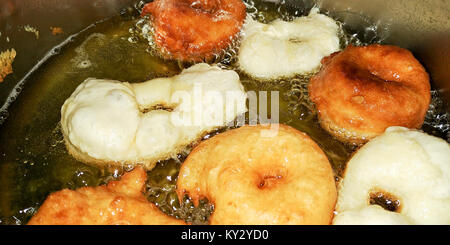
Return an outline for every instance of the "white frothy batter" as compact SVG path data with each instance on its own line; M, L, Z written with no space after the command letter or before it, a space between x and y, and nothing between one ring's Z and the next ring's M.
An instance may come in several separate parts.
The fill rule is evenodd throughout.
M80 160L88 163L103 164L143 164L147 169L151 169L157 161L172 157L179 153L188 145L197 140L207 132L232 122L236 117L246 112L246 100L247 96L236 72L225 70L205 64L199 64L183 71L180 75L169 78L161 78L134 84L110 80L88 79L82 83L64 104L61 110L62 117L61 121L63 133L70 153Z
M297 18L290 22L286 22L278 19L268 24L260 23L248 17L243 31L243 36L238 58L238 63L241 70L253 77L262 80L271 80L283 77L291 77L297 74L303 74L310 73L319 68L321 59L340 49L338 34L339 28L335 21L329 17L318 13L318 8L313 8L308 16Z
M450 145L442 139L425 134L421 132L400 127L389 127L386 132L370 141L360 149L356 153L348 163L344 178L340 185L338 200L336 207L338 214L334 219L334 224L349 224L353 225L366 224L422 224L450 224ZM388 211L377 205L369 205L370 195L374 192L382 193L389 196L393 196L399 201L400 207L397 211Z

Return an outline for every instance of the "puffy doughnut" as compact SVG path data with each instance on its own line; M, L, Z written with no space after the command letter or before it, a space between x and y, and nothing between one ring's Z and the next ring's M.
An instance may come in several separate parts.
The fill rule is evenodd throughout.
M117 165L132 164L142 164L148 169L152 169L157 161L169 158L179 153L187 146L200 138L207 132L223 126L232 121L238 116L246 112L246 100L247 96L236 72L227 70L205 64L198 64L182 71L180 75L169 78L160 78L141 83L130 83L107 80L89 79L82 83L66 101L61 110L61 120L62 130L67 148L73 156L83 162L100 165L107 164Z
M278 19L269 24L260 23L248 17L243 29L243 35L240 48L239 47L238 62L239 68L252 77L262 80L269 80L284 77L291 77L297 74L303 74L312 72L319 68L321 59L340 49L338 34L339 27L334 20L322 14L318 14L318 8L313 8L308 16L297 18L290 22L286 22Z
M181 225L186 224L182 221L168 216L162 213L155 204L147 201L142 191L147 179L147 175L143 168L138 167L132 171L123 175L119 181L111 181L106 185L95 187L85 187L74 190L65 189L51 194L49 196L29 222L28 225L119 225L123 224L130 225Z
M309 87L310 98L316 105L321 126L341 141L357 144L363 143L376 136L383 133L388 126L401 126L411 128L420 128L424 120L430 101L430 85L428 75L424 68L409 51L398 47L386 45L370 45L363 47L356 47L350 46L340 53L336 53L323 59L323 65L318 74L311 79Z
M151 18L154 31L153 38L156 45L163 57L185 61L197 61L209 60L220 53L229 46L238 35L244 22L246 14L246 8L242 0L156 0L145 5L141 15L151 14Z
M336 188L332 169L326 156L313 140L303 133L286 125L279 125L276 135L265 132L269 126L245 126L222 133L200 143L190 154L181 167L177 183L177 191L180 201L187 193L197 206L200 199L207 198L214 206L214 211L209 220L211 224L330 224L336 200Z
M347 164L344 176L339 185L338 200L336 207L337 214L334 219L333 224L450 224L450 145L443 140L415 130L411 130L401 127L389 127L384 134L373 139L358 150ZM383 205L386 209L381 208Z

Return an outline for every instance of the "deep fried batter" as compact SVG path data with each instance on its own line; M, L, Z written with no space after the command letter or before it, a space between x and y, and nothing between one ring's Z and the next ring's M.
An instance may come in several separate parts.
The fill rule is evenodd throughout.
M320 67L320 63L323 57L327 56L340 49L338 33L339 33L339 27L333 19L323 14L320 14L318 8L312 8L308 16L298 17L288 22L279 19L267 24L248 18L243 28L243 34L240 43L238 59L239 69L254 78L265 81L276 81L281 78L288 78L293 77L297 74L308 74L313 72Z
M219 134L199 144L190 154L181 167L177 187L177 191L180 201L187 193L197 205L202 198L206 198L215 205L214 211L209 220L210 224L218 225L257 224L255 225L284 224L306 225L321 224L330 224L332 217L337 194L332 169L326 156L316 143L305 134L295 129L285 125L280 125L275 136L265 132L270 127L260 126L245 126Z
M246 8L242 0L156 0L145 5L142 12L142 16L150 13L154 29L154 40L163 57L185 61L202 61L211 59L214 55L218 54L230 45L242 27L246 14Z
M371 140L357 151L348 162L344 175L339 184L339 196L336 208L337 214L334 219L333 224L356 225L370 224L375 225L394 225L411 224L424 225L428 224L439 225L450 225L450 145L444 140L421 132L400 127L389 127L385 133Z
M246 112L246 101L247 95L237 73L231 70L225 70L218 67L202 63L183 70L179 75L168 78L159 78L140 83L129 83L110 80L89 78L79 85L61 108L61 127L65 142L69 153L81 162L102 166L109 165L123 166L141 164L148 170L152 169L157 161L171 158L182 151L190 144L199 140L206 133L226 125L240 115ZM157 107L162 105L168 109L162 110Z
M35 216L29 221L28 225L120 225L124 224L129 225L180 225L185 224L184 222L168 216L164 214L152 203L148 202L141 192L143 188L147 178L145 170L141 167L137 167L131 172L127 173L122 176L120 181L112 181L106 185L95 187L84 187L74 191L66 189L51 194L43 204Z
M369 139L381 134L390 126L401 126L409 128L420 128L424 120L430 101L430 85L428 75L424 68L414 57L410 51L395 46L385 45L371 45L363 47L357 47L349 46L343 51L322 59L323 65L319 73L311 79L309 90L310 97L317 107L321 126L342 141L358 144L363 143Z

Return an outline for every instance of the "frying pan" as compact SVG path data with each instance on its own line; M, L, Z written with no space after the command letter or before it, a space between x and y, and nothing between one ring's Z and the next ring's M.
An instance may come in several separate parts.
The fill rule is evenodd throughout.
M315 5L334 18L345 23L344 28L348 29L350 33L356 33L360 39L369 41L373 38L381 39L382 43L396 45L410 50L425 67L430 74L433 88L441 93L445 100L443 106L446 111L450 113L450 17L450 3L446 0L362 0L358 1L346 0L285 0L284 4L295 10L301 10L305 13ZM32 84L27 84L27 79L34 69L40 65L53 55L57 54L55 47L63 45L71 40L76 34L95 23L124 12L130 11L136 6L144 3L136 0L38 0L31 1L13 0L1 0L0 5L0 52L14 47L18 54L13 64L14 73L7 76L4 82L0 83L0 128L4 120L12 116L18 117L22 115L8 115L8 108L18 96L9 96L14 93L20 95L20 90ZM39 30L39 37L24 31L26 25L30 25ZM52 34L50 27L61 27L64 32L57 35ZM8 170L2 168L0 163L0 171ZM0 178L0 192L2 183Z

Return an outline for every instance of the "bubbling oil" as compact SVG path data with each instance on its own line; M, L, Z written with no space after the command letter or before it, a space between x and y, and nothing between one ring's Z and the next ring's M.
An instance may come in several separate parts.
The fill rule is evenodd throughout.
M57 50L58 55L52 56L27 77L27 87L18 87L20 95L14 103L0 113L3 123L0 128L0 224L25 224L31 217L50 193L65 188L74 189L86 186L97 186L119 178L126 171L132 170L131 166L118 167L106 166L102 168L86 165L74 159L67 153L59 124L61 106L80 83L89 77L105 78L131 82L140 82L159 77L173 76L191 64L161 59L156 52L151 34L153 30L147 18L138 16L143 3L139 2L134 7L122 11L120 15L103 22L97 23L75 36ZM225 69L233 69L238 72L246 91L255 91L257 96L262 91L275 91L279 93L279 114L280 123L285 123L306 133L319 144L330 160L337 179L341 176L347 161L355 149L334 139L319 126L313 103L309 102L307 86L311 75L299 75L293 78L264 83L256 81L239 71L236 62L239 44L238 39L212 62ZM144 192L145 196L165 213L193 224L207 224L209 216L215 207L203 199L197 208L187 196L180 202L175 192L178 173L181 165L195 143L175 158L159 162L155 168L148 172L148 179ZM296 17L306 15L313 6L307 6L303 9L297 9L284 4L249 0L245 0L248 14L257 20L266 23L278 18L288 21ZM438 91L433 91L433 100L425 122L423 130L428 133L449 139L449 119ZM383 38L379 36L380 28L375 24L368 22L363 31L356 32L344 22L338 22L341 31L339 35L342 48L348 45L363 45L382 42ZM227 127L205 135L204 140L233 127Z

